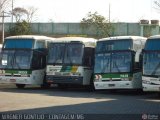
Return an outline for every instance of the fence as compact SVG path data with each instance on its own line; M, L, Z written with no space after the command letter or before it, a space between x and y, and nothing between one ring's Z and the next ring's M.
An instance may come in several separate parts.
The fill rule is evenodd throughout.
M80 23L31 23L31 29L33 34L39 34L52 36L61 35L81 35L92 36L96 36L97 32L96 33L96 29L92 28L87 28L89 29L84 30L80 27ZM112 36L127 35L145 36L147 37L153 35L159 34L159 25L147 24L146 25L137 23L112 23L114 29L111 34ZM13 25L10 23L5 23L5 32L8 32L10 28ZM2 31L2 24L0 24L0 31Z

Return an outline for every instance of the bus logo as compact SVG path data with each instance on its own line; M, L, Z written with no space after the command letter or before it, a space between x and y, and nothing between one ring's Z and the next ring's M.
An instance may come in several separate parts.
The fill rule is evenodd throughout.
M23 74L21 75L27 74L27 71L18 71L18 74Z
M128 78L128 74L121 74L120 77L123 78Z

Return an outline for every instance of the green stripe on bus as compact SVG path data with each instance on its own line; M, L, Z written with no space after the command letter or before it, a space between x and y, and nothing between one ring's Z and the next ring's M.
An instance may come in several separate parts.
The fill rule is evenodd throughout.
M32 72L32 70L5 70L5 73L16 74L31 74Z

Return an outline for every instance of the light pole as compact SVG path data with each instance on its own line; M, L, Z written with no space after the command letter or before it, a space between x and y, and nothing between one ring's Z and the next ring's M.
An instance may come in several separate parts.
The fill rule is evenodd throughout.
M12 15L11 20L12 18L12 25L13 23L13 5L14 1L12 0L12 12L11 10Z
M1 15L0 17L2 17L2 43L4 42L4 19L5 17L9 17L11 16L7 16L3 15L6 13L3 11L2 12L2 16Z
M111 6L109 2L109 24L110 22L110 18L111 20L110 16L111 12L110 8Z

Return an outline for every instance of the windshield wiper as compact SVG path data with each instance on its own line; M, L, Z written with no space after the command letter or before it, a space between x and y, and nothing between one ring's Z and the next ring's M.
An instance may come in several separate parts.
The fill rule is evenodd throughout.
M102 73L104 73L109 66L110 69L109 62L105 64L102 70Z
M17 51L15 51L13 57L14 62L17 67L19 68L17 69L21 69L20 65L17 63L16 59L16 55L15 55Z
M151 74L151 75L155 75L156 72L160 66L160 61L157 66L155 68Z
M116 69L117 67L118 72L121 72L116 62L114 62Z

